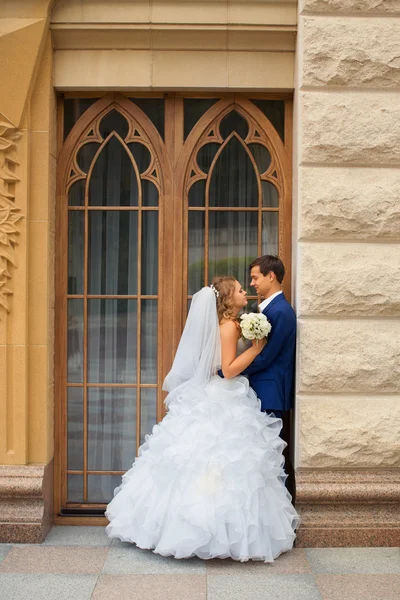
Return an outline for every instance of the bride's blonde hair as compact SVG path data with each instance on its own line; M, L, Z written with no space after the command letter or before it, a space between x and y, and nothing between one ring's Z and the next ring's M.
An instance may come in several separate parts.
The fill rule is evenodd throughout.
M211 284L219 294L217 297L217 311L219 323L223 320L232 320L236 322L237 320L233 303L233 295L235 290L236 280L234 277L228 276L215 276L213 279Z

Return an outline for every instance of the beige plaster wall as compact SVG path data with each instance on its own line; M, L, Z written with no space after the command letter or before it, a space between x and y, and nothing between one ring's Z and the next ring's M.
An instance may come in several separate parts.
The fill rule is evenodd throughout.
M297 14L295 1L245 0L146 0L135 2L116 0L106 3L99 0L59 0L52 14L52 30L55 48L55 86L59 89L143 89L218 89L293 90L294 53Z
M297 467L318 468L386 468L400 465L400 204L399 200L400 168L399 59L400 3L321 0L301 0L299 8L296 103L297 127L294 136L297 143L295 169L298 173L296 218L298 227L295 243L297 266L296 300L299 319L299 342L297 398Z
M54 246L55 102L52 77L53 55L47 17L50 1L17 2L3 2L0 8L0 81L2 92L0 99L0 391L0 464L14 465L49 462L53 456L53 394Z

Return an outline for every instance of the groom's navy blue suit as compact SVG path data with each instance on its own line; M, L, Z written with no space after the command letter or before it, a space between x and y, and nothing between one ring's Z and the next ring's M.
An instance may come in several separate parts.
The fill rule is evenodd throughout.
M261 352L243 373L249 377L250 384L261 401L262 410L273 411L286 411L293 407L294 399L294 377L296 334L296 317L292 307L287 301L282 293L275 297L266 307L263 312L272 325L267 344Z

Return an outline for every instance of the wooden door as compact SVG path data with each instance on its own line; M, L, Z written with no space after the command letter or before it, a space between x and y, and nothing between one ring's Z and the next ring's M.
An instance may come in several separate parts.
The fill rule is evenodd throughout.
M172 362L192 294L218 274L233 274L248 286L248 263L262 253L280 253L288 270L284 290L290 298L291 175L291 100L258 96L250 99L240 95L192 96L180 94L160 94L145 98L111 93L98 98L60 97L60 150L58 160L57 204L56 363L56 419L55 508L57 522L86 522L82 516L100 517L123 473L130 467L138 448L155 423L164 416L162 382Z

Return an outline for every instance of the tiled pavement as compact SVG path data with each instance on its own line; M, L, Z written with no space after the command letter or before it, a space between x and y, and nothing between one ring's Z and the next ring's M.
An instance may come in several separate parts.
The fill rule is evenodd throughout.
M400 548L346 548L296 549L282 556L272 565L255 562L242 563L226 560L201 561L197 559L179 560L161 557L115 540L111 544L102 527L54 527L42 545L0 545L0 600L227 600L400 600Z

